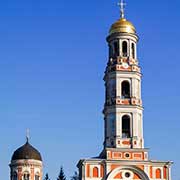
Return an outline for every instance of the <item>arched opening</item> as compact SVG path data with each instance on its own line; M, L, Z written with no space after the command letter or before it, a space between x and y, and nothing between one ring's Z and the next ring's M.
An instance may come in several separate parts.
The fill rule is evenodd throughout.
M114 42L114 54L115 56L119 56L119 43L118 42Z
M113 54L113 49L111 45L109 45L109 57L112 58Z
M160 169L156 169L156 179L161 179L161 170Z
M93 177L99 177L98 169L99 168L95 167L93 169Z
M123 41L122 46L122 51L123 55L122 53L123 57L127 57L127 42L125 41Z
M114 113L112 113L107 116L108 118L108 120L110 131L108 131L112 133L109 135L114 136L115 134L115 118L116 118Z
M111 98L115 98L116 96L116 82L113 78L110 82L109 94Z
M111 147L114 146L114 141L112 139L111 143Z
M131 45L131 55L134 60L135 58L135 46L133 42Z
M23 176L23 180L30 180L30 174L27 172L25 172Z
M40 178L39 174L37 173L35 176L35 180L39 180Z
M130 98L130 83L127 81L123 81L122 84L121 89L122 93L120 94L122 94L122 98Z
M12 179L13 180L18 180L18 177L17 172L13 172Z
M128 115L124 115L122 118L122 137L125 138L130 138L131 137L130 122L130 117Z

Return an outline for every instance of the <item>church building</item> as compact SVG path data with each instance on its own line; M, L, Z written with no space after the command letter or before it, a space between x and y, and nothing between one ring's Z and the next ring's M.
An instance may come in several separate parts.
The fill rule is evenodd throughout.
M42 171L43 167L42 158L40 152L36 149L29 143L29 139L27 137L26 143L15 151L12 156L10 165L10 180L42 180L42 175L43 175Z
M79 167L80 180L124 180L122 179L131 180L171 180L171 168L172 162L168 161L164 161L150 160L148 156L148 149L144 148L143 127L143 108L141 94L141 80L142 76L137 53L138 37L135 26L125 18L123 0L119 4L121 8L120 13L120 19L118 20L111 26L107 39L109 50L109 56L104 78L106 95L103 113L104 113L104 148L98 157L94 158L80 160L77 166Z

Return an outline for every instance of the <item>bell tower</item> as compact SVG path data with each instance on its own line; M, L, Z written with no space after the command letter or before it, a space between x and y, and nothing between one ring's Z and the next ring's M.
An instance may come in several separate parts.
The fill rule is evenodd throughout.
M105 100L103 113L104 115L104 146L103 150L98 157L80 160L77 166L79 169L80 180L171 180L171 169L172 161L164 161L150 160L148 156L148 149L144 148L143 127L143 108L141 94L141 81L142 75L137 52L138 40L138 36L134 25L125 18L124 7L125 3L121 0L120 4L120 17L111 27L107 39L109 50L109 56L104 78L105 86Z
M113 24L108 35L107 40L109 48L109 58L104 77L106 93L104 109L105 133L104 147L121 148L144 148L142 117L143 119L143 110L141 96L141 71L138 60L137 55L137 49L138 37L136 33L135 27L130 22L125 19L124 14L124 3L122 2L120 3L121 11L121 18L117 22Z

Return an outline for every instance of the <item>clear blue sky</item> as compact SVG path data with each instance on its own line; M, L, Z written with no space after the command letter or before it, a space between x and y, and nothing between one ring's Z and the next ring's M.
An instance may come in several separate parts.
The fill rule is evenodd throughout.
M76 1L68 0L0 0L0 118L1 122L0 135L0 179L9 180L9 164L13 151L25 142L25 134L26 128L30 128L31 134L31 143L40 150L44 161L44 173L48 172L52 180L57 177L60 166L64 166L67 177L71 176L79 159L98 155L102 149L103 139L103 119L102 112L104 101L104 86L103 77L107 59L107 45L105 40L110 26L119 16L118 10L116 6L117 0L96 0L86 1L80 0ZM180 118L179 114L180 110L180 42L180 2L168 0L134 1L127 0L126 17L133 22L140 37L139 46L139 60L143 70L143 82L144 126L145 145L150 148L151 159L166 160L173 160L173 180L179 180L180 158Z

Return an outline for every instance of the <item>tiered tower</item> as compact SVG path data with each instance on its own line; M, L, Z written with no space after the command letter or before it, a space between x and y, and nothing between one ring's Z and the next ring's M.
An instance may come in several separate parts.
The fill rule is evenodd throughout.
M42 168L43 170L42 163L42 158L40 153L34 147L30 145L28 138L27 139L26 143L15 151L11 159L10 168L10 180L42 180Z
M79 161L78 166L81 180L88 180L93 179L98 180L102 179L107 180L125 179L129 180L136 179L136 180L141 179L146 180L153 179L159 179L170 180L171 178L170 167L173 162L157 161L148 160L148 150L144 148L143 129L143 109L141 95L141 78L142 76L137 54L137 49L138 37L136 33L136 30L132 23L126 20L124 16L124 4L122 0L119 4L121 8L121 15L119 20L112 25L107 38L109 49L109 58L106 69L104 79L105 83L106 95L104 109L104 125L105 123L104 132L104 148L99 157L90 159L83 159Z

